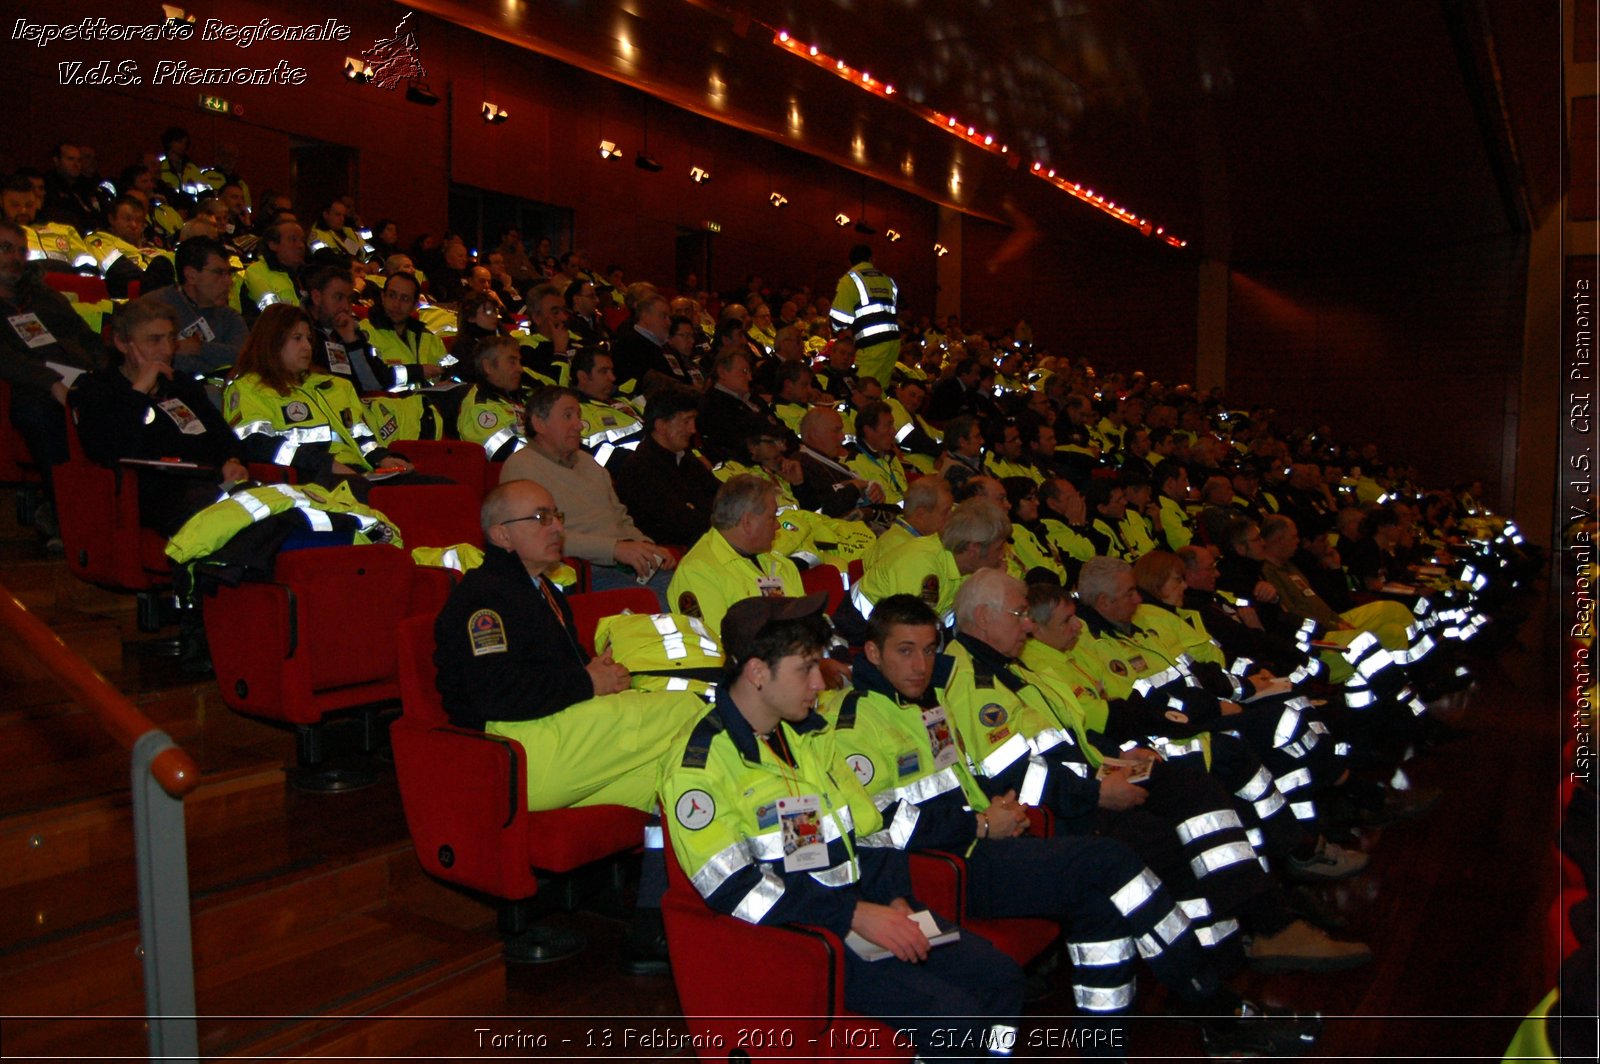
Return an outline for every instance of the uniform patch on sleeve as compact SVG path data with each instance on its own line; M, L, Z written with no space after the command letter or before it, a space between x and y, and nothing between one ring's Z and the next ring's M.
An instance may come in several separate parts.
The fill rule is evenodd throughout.
M1126 677L1129 673L1128 666L1120 660L1113 660L1108 663L1109 670L1116 675Z
M940 593L940 584L939 577L934 574L930 574L922 580L920 597L926 604L936 607L939 601Z
M285 420L291 423L305 422L310 416L309 408L305 402L297 400L284 405L282 410Z
M492 410L486 409L480 412L477 417L477 422L480 427L486 429L493 429L498 423L498 417Z
M235 414L239 411L241 400L241 392L236 388L229 391L226 403L227 411L230 415Z
M394 436L398 430L398 424L396 418L391 414L383 423L379 430L379 435L382 440L386 441Z
M502 619L497 612L487 609L475 611L469 618L468 627L474 657L508 651L508 639Z
M691 592L684 591L678 597L678 611L691 617L698 618L704 618L696 596Z
M875 767L870 758L863 754L855 753L847 756L845 760L863 786L869 786L875 775Z
M707 791L699 789L692 789L682 793L675 804L675 815L678 822L688 830L699 830L711 823L715 815L715 803Z
M1008 719L1008 713L1004 707L995 703L989 703L981 708L978 715L980 723L987 728L995 728L1006 723Z

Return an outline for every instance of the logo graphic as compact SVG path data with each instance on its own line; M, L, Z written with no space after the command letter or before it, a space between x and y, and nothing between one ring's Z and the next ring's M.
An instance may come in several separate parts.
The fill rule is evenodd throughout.
M369 64L369 74L373 84L391 91L398 87L402 81L421 79L427 75L420 59L419 46L415 33L407 26L413 12L409 12L396 26L393 37L375 41L373 45L362 52L361 57Z
M871 760L863 754L855 753L846 757L846 762L854 772L861 784L866 785L870 784L875 774L875 769Z
M700 830L711 822L715 814L715 804L710 795L704 790L695 789L684 792L675 803L675 814L679 823L689 830Z
M308 420L311 415L307 404L301 401L294 401L284 406L284 414L287 421L296 423Z
M1006 723L1008 716L1007 712L1003 706L994 703L990 703L982 707L979 713L979 721L985 728L994 728Z

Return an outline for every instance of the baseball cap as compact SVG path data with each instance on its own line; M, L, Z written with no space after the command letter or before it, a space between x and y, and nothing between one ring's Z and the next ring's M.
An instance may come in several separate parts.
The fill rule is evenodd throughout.
M731 664L741 663L750 657L754 643L764 628L771 623L804 619L822 612L827 602L827 594L822 591L802 597L757 596L744 599L732 605L725 614L721 624L721 638L727 662Z

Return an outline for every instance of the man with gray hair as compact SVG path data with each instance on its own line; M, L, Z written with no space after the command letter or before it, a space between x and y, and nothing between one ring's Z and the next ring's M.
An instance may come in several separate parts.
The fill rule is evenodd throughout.
M801 597L805 592L795 563L771 549L778 529L776 491L769 481L742 473L721 484L712 507L710 530L685 554L668 589L668 603L672 610L699 618L716 631L730 605L753 596Z
M909 594L919 597L938 612L949 625L958 590L969 575L981 569L1003 567L1012 525L1004 510L985 499L973 499L956 506L937 536L920 536L881 556L876 566L867 570L850 594L839 619L849 636L857 625L848 612L853 609L862 624L870 617L874 603L893 594Z
M1367 963L1372 952L1361 944L1335 942L1290 914L1281 891L1267 875L1239 817L1221 787L1200 768L1141 756L1139 764L1108 761L1089 742L1085 714L1069 679L1034 672L1018 661L1034 628L1025 585L999 570L982 570L966 580L956 597L957 633L935 683L939 700L985 791L993 796L1015 790L1020 804L1049 807L1055 814L1057 833L1076 834L1098 831L1129 843L1178 897L1185 917L1203 925L1198 936L1205 945L1216 945L1242 927L1255 935L1250 959L1266 970L1335 970Z
M940 533L949 521L953 500L949 482L938 476L924 476L912 482L907 490L903 504L903 513L863 556L864 571L873 569L893 550L914 539Z

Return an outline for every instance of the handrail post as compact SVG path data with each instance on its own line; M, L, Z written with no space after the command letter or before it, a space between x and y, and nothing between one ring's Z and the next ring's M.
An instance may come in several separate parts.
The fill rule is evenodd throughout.
M165 732L151 729L135 742L132 754L132 794L139 900L141 942L150 1058L194 1063L199 1061L184 803L166 792L152 774L151 765L158 755L177 746Z

